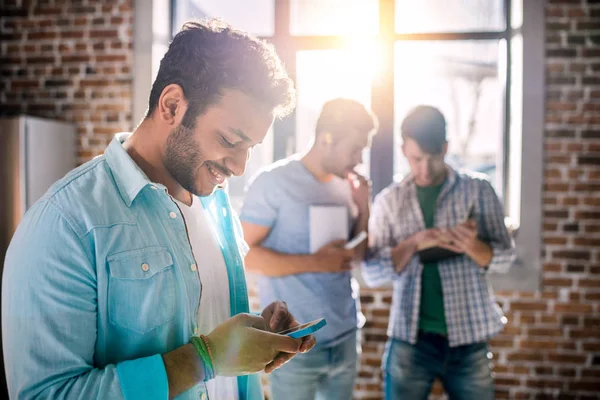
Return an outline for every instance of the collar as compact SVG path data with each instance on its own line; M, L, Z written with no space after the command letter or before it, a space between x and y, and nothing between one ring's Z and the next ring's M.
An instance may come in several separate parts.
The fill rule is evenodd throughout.
M122 146L123 142L132 134L128 132L123 132L115 135L105 152L104 156L110 168L120 194L125 203L129 207L143 188L152 183L146 175L133 160Z
M443 186L440 194L440 198L452 188L458 179L458 175L456 171L450 166L446 165L447 172L447 176ZM414 182L414 174L410 173L399 183L399 187L403 189L409 189L416 192L416 185Z

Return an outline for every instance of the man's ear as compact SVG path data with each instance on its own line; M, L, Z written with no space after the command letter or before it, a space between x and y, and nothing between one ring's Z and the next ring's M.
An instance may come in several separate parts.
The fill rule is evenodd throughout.
M159 99L157 110L161 119L171 125L176 125L180 123L187 109L187 102L180 86L172 83L164 88Z
M448 147L449 145L448 141L446 141L443 146L442 149L442 155L445 157L448 151Z

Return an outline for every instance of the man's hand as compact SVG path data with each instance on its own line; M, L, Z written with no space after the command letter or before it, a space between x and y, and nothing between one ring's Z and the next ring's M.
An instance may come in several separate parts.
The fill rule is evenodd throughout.
M314 263L320 272L338 272L351 270L352 267L351 262L354 257L354 251L345 249L342 247L346 244L346 240L337 240L331 242L320 249L313 255Z
M216 374L220 376L236 376L255 373L261 371L270 364L282 353L287 353L292 356L296 354L300 347L300 340L293 339L287 336L278 335L269 331L268 326L263 317L249 314L238 314L217 326L207 337L211 346Z
M392 259L396 272L402 272L417 250L419 244L426 241L435 240L439 240L441 233L440 229L434 228L418 232L398 244L392 251Z
M369 211L370 199L370 182L366 178L356 172L348 176L352 191L352 197L354 202L358 208L360 214L366 213Z
M276 333L299 325L299 323L289 311L284 301L277 301L272 303L262 311L262 315L267 325L267 330ZM265 372L269 373L280 367L296 355L295 353L282 352L277 355L277 357L265 367ZM315 346L316 340L312 334L299 339L292 339L300 343L299 351L303 353L307 352Z
M441 241L439 246L458 253L465 254L475 261L480 267L484 267L488 266L492 258L493 254L491 247L477 238L476 222L472 219L467 221L447 230L443 230L442 234L445 240Z
M415 247L415 251L416 251L420 243L430 241L434 241L441 240L442 236L442 231L437 228L429 229L415 233L410 239L412 240Z

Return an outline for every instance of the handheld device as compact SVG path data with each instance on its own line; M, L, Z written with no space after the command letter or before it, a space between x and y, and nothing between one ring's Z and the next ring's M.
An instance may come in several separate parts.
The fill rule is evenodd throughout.
M470 203L467 211L467 215L465 219L466 220L472 219L474 216L475 212L475 203L474 201L470 201L472 202Z
M309 335L317 331L326 325L326 321L324 317L316 320L303 324L297 326L277 333L281 335L286 335L293 338L301 338Z
M361 232L348 242L344 247L346 249L352 249L354 248L364 241L367 237L367 233L365 231L361 231Z

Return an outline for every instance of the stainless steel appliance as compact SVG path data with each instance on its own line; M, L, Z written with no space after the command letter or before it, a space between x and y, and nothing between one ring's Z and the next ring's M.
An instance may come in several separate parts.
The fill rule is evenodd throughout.
M24 214L47 190L52 184L76 166L75 150L76 132L75 127L71 124L34 117L24 116L9 118L0 118L0 274L3 270L5 254L11 238L20 220ZM3 354L0 349L0 398L7 398Z

